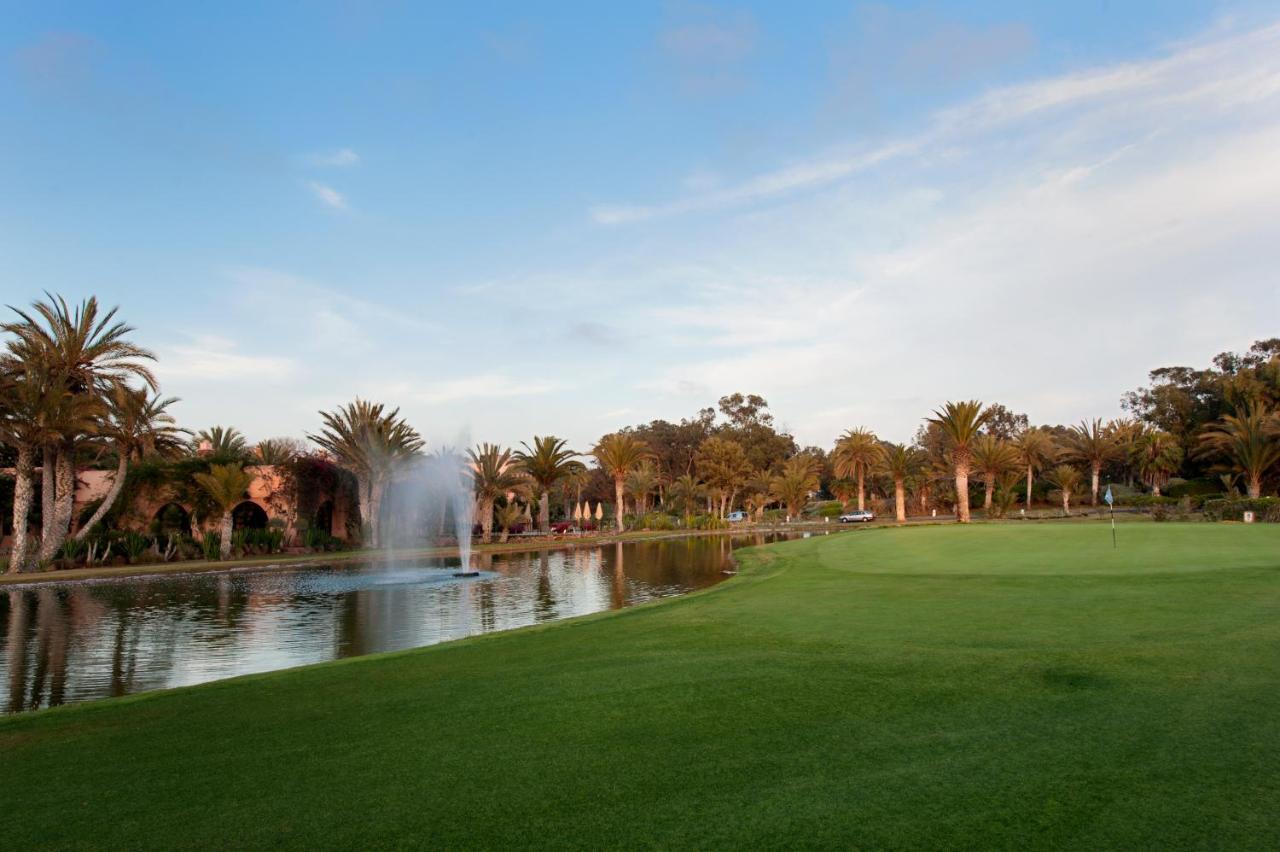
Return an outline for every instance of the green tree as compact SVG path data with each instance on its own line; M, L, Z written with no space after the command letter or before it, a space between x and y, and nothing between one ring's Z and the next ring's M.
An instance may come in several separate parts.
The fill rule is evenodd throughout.
M566 440L551 436L534 436L533 445L522 442L523 449L516 452L516 457L538 490L539 508L538 528L544 532L550 528L550 509L549 496L553 487L582 466L575 460L579 454L566 448Z
M639 465L654 458L652 452L646 444L632 435L624 432L619 432L603 436L591 451L603 471L613 480L615 499L615 520L618 532L624 530L624 489L626 476Z
M1199 437L1198 456L1224 460L1228 470L1240 474L1245 481L1248 497L1260 498L1264 479L1280 461L1280 440L1276 415L1263 403L1251 403L1235 414L1225 414L1215 423L1204 428Z
M245 436L236 428L216 425L208 429L197 432L190 441L190 448L193 453L206 454L218 460L237 460L246 461L252 454Z
M416 431L399 416L399 408L387 412L384 405L357 399L331 412L319 412L325 427L318 433L307 437L330 454L338 465L347 470L356 478L364 540L368 546L381 547L381 503L387 487L395 470L421 453L425 443Z
M882 451L880 443L872 431L860 427L846 431L838 441L833 454L834 472L837 477L856 480L857 484L857 502L859 511L865 510L865 479L869 470L879 462Z
M668 503L687 518L695 514L699 505L705 494L705 487L691 474L682 474L671 482L667 494Z
M780 473L772 478L770 486L771 495L786 506L788 515L791 519L798 519L808 502L811 493L817 491L820 485L818 470L813 459L805 455L798 455L786 461Z
M1057 458L1059 451L1051 435L1042 429L1025 429L1013 439L1012 445L1019 464L1025 471L1026 483L1025 501L1027 510L1031 508L1034 478L1036 474Z
M636 515L641 516L647 513L649 496L658 488L661 481L661 476L654 461L647 461L638 465L627 474L624 486L625 492L632 496Z
M719 495L718 517L724 518L727 511L731 509L737 493L754 472L740 443L726 438L712 437L702 443L695 459L695 464L702 481Z
M213 464L208 472L198 472L193 475L194 480L205 492L218 508L221 513L220 534L220 559L225 561L231 553L233 525L233 510L243 500L254 476L243 469L239 462L225 464Z
M1071 428L1063 454L1064 458L1086 464L1089 468L1091 480L1091 505L1096 506L1098 502L1101 470L1104 465L1120 456L1122 451L1115 433L1104 425L1101 419L1096 418L1091 421L1083 421L1078 425Z
M927 458L924 452L915 447L897 443L885 442L876 465L876 469L893 480L895 493L895 518L898 523L904 523L906 519L905 498L907 481L918 474L925 466Z
M1017 452L1009 443L990 434L978 436L974 443L972 451L973 463L973 470L982 477L984 489L984 512L990 513L994 496L996 481L1007 472L1020 466Z
M1178 471L1183 459L1183 450L1176 437L1171 433L1156 429L1143 431L1132 443L1131 458L1144 483L1150 487L1154 495L1159 496L1173 474Z
M479 447L468 451L472 472L474 490L479 506L479 521L481 525L482 541L486 543L490 541L494 522L494 507L497 500L515 494L526 494L531 482L520 461L510 449L505 449L494 444L482 443Z
M968 523L970 519L968 479L972 464L973 446L986 422L987 414L982 403L976 400L957 402L947 402L942 409L936 410L929 422L938 426L947 441L951 469L954 473L957 520L962 523Z
M1072 496L1079 488L1083 480L1083 476L1077 468L1066 464L1061 464L1044 473L1045 479L1057 489L1062 501L1064 515L1070 515L1070 501Z

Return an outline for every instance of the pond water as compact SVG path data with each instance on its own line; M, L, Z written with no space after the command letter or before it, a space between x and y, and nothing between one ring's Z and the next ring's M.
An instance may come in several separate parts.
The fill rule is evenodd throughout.
M474 557L480 578L454 579L458 561L394 559L322 566L212 574L169 575L0 589L0 679L5 713L196 683L334 659L428 645L473 634L496 631L627 606L720 583L732 548L777 540L777 535L718 535Z

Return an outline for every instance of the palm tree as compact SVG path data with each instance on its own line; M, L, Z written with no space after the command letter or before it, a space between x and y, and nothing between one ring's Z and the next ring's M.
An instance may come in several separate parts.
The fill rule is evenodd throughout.
M1226 457L1228 470L1241 474L1245 481L1248 498L1261 497L1263 479L1280 461L1280 430L1276 415L1260 402L1252 402L1243 406L1243 411L1222 416L1217 423L1206 426L1200 434L1197 455L1201 457Z
M512 451L493 444L483 443L477 448L469 450L468 454L472 469L474 491L479 504L479 512L483 543L491 540L495 503L500 498L527 491L530 481L519 460Z
M807 455L797 455L786 461L781 472L772 479L770 492L773 497L785 504L790 518L798 518L808 501L810 493L817 491L820 487L818 466L815 459Z
M579 454L566 448L567 441L553 436L534 436L533 447L522 441L523 450L516 453L516 457L531 480L536 484L539 494L539 529L545 532L549 529L550 521L549 495L552 488L559 482L574 472L579 463L573 461Z
M167 456L176 454L183 445L183 437L190 433L176 427L174 418L166 409L177 402L176 398L162 398L158 395L149 395L145 389L134 389L127 386L117 386L109 395L109 415L102 432L111 442L117 457L117 467L109 490L92 516L75 535L76 540L84 540L90 532L110 511L124 487L130 462L152 455Z
M647 514L649 495L656 490L661 480L656 465L651 461L647 461L640 464L628 473L624 485L626 492L630 493L635 505L635 512L638 517Z
M988 434L980 436L973 444L972 454L974 471L982 476L984 487L984 512L990 514L997 479L1007 472L1020 466L1017 451L1006 442Z
M926 461L925 453L915 446L886 442L882 446L883 450L875 470L893 479L895 491L895 510L897 523L903 523L906 519L905 500L906 482L923 468Z
M872 431L860 427L846 431L838 441L832 456L834 471L837 477L857 480L858 511L865 510L865 478L869 469L879 462L882 451L880 443Z
M197 472L193 476L198 485L204 490L221 511L220 538L220 559L226 560L231 553L233 525L233 510L244 498L254 476L244 470L239 462L226 464L213 464L208 472Z
M1133 463L1145 483L1151 488L1154 495L1159 496L1162 489L1181 465L1184 455L1183 450L1176 436L1168 432L1153 429L1144 431L1134 440L1131 455Z
M672 481L667 491L667 499L671 506L678 509L686 518L694 514L705 493L704 487L692 474L683 474Z
M153 354L126 339L134 328L115 320L116 307L100 315L97 299L92 297L72 309L63 298L46 293L47 301L36 301L29 313L12 307L19 320L0 324L0 331L10 334L3 357L5 371L20 372L38 386L22 392L29 403L38 397L44 401L38 410L23 409L27 415L35 415L38 419L25 425L26 434L40 433L44 487L40 559L52 558L61 547L70 527L75 487L75 453L78 442L93 432L106 412L105 396L113 388L123 387L137 379L155 391L156 379L144 361L154 360Z
M764 473L756 472L747 482L744 486L744 506L750 510L757 523L763 520L763 514L767 505L773 501L770 478Z
M208 429L197 432L190 442L192 453L206 453L218 459L247 459L251 454L247 440L237 428L217 425Z
M574 509L582 503L582 491L589 481L591 472L584 462L574 460L567 463L567 471L560 483L565 520L572 520Z
M619 533L623 530L624 505L623 507L625 478L629 472L644 462L652 459L653 453L645 442L628 433L620 432L603 436L593 449L592 453L604 471L613 478L615 487L615 520Z
M955 480L957 520L967 524L970 520L968 478L971 469L973 445L990 415L981 402L973 400L958 402L947 402L941 410L936 410L930 421L941 428L949 443L950 460Z
M399 416L399 408L387 413L383 405L358 399L332 412L320 412L325 428L317 435L308 435L309 439L331 454L336 463L353 474L356 479L363 531L366 543L375 548L381 546L380 512L383 495L395 469L419 454L425 443L416 431Z
M735 500L738 491L753 472L743 447L738 441L717 437L710 437L701 442L695 455L694 462L699 475L709 490L718 497L719 505L718 515L722 518Z
M297 439L286 437L262 439L253 448L250 454L253 460L253 464L267 466L276 466L285 465L304 453L306 447Z
M1012 440L1012 445L1020 465L1026 470L1026 491L1025 500L1027 510L1031 508L1034 477L1037 472L1043 469L1058 456L1058 449L1049 433L1038 428L1024 430Z
M1079 487L1083 479L1081 472L1075 467L1065 464L1061 464L1045 473L1045 479L1059 491L1061 496L1064 515L1070 515L1070 500L1072 495Z
M1091 505L1096 506L1098 501L1101 469L1108 462L1117 458L1122 450L1114 432L1103 424L1102 419L1096 418L1092 421L1083 421L1077 426L1072 427L1063 455L1064 458L1089 465L1091 480Z
M517 502L512 499L496 510L496 522L501 532L499 542L506 543L511 529L521 523L524 517L524 508Z

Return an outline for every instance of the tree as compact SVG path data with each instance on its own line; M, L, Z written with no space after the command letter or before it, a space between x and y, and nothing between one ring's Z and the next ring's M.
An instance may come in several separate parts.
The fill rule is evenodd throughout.
M974 443L972 451L974 471L982 476L984 487L984 512L990 513L997 479L1007 472L1020 466L1018 454L1009 443L990 434L981 435Z
M1045 475L1045 479L1059 491L1062 501L1064 515L1070 515L1070 500L1073 493L1077 491L1083 479L1081 472L1075 467L1065 464L1061 464L1048 471Z
M9 369L18 365L0 362L0 380L3 384L3 393L0 397L0 442L14 448L16 453L13 513L13 539L8 568L8 573L17 573L26 569L28 562L28 527L34 491L34 474L36 455L47 440L43 411L50 405L50 394L62 395L63 391L44 382L29 369Z
M833 454L834 472L837 477L857 480L858 511L865 510L865 480L868 470L880 460L882 449L875 435L869 430L860 427L846 431L838 441Z
M0 331L10 334L3 357L5 372L20 373L34 385L22 392L26 402L40 401L38 408L22 407L26 415L36 417L21 430L28 435L38 435L40 445L28 450L42 452L42 534L38 555L41 560L52 558L59 551L69 531L76 483L75 455L78 443L94 432L106 413L106 397L111 391L139 380L153 391L158 385L145 361L154 360L153 354L127 340L133 328L115 319L116 307L102 314L95 296L71 308L63 298L46 293L47 301L36 301L29 312L11 308L19 319L0 325Z
M1013 439L1012 445L1019 464L1025 470L1026 480L1026 491L1025 500L1027 509L1031 508L1034 478L1036 473L1044 468L1058 456L1058 449L1050 433L1038 428L1024 430Z
M615 506L615 522L619 532L623 531L624 504L624 485L627 474L642 463L653 458L652 452L646 444L632 435L624 432L619 432L603 436L593 449L592 453L602 469L614 481Z
M418 455L425 443L415 430L399 416L399 408L388 412L383 405L358 399L331 412L320 412L324 427L321 432L307 437L330 454L338 465L356 477L364 540L370 547L381 547L381 503L392 474L401 465Z
M496 522L501 532L499 542L506 543L511 529L521 523L524 517L524 509L517 501L511 500L496 510Z
M987 407L988 417L984 430L987 434L1002 440L1008 441L1029 428L1029 417L1025 414L1015 413L1002 404L993 403Z
M238 460L247 460L251 454L247 440L237 428L217 425L208 429L197 432L190 442L190 448L193 453L206 453L217 459Z
M566 448L566 440L551 436L534 436L533 445L522 442L523 450L517 451L516 457L525 472L538 489L539 503L539 513L538 528L544 532L549 529L550 521L549 495L552 488L579 467L580 463L574 461L579 454Z
M1171 477L1179 468L1183 459L1183 451L1175 436L1170 433L1157 429L1145 430L1133 441L1131 453L1133 462L1144 482L1151 488L1154 495L1159 496Z
M650 459L638 465L627 474L625 482L625 491L631 494L634 504L636 516L641 516L647 513L649 496L658 488L661 478L655 463Z
M278 466L287 464L299 456L304 455L306 451L305 445L296 439L288 437L262 439L254 446L251 455L254 464L269 466Z
M982 403L976 400L959 402L948 402L930 418L929 422L938 426L946 438L955 482L957 521L967 524L970 520L968 478L972 462L972 449L986 421L987 415Z
M231 553L233 525L233 510L244 498L254 476L243 469L239 462L226 464L213 464L208 472L197 472L193 476L196 482L207 494L221 512L220 537L220 560L226 560Z
M784 464L781 472L771 480L770 494L777 500L785 504L790 518L798 518L807 504L810 494L819 488L819 476L813 459L808 456L800 455L787 460Z
M876 469L893 480L895 492L895 516L898 524L906 521L905 500L906 482L922 470L926 462L926 456L923 451L915 447L897 443L885 442L876 465Z
M695 513L699 503L705 494L705 487L691 474L683 474L672 481L667 494L669 503L687 518Z
M1091 421L1082 421L1079 425L1072 427L1063 454L1064 458L1080 462L1088 465L1091 477L1091 505L1097 506L1098 501L1101 469L1103 465L1119 456L1121 449L1114 433L1104 425L1101 419L1096 418Z
M719 493L720 501L718 516L723 518L727 510L731 508L738 491L751 475L753 470L748 461L743 447L735 441L714 436L702 443L694 461L699 474L708 487Z
M530 480L520 461L510 449L504 449L494 444L482 443L479 447L468 451L471 464L474 490L479 506L482 542L490 542L494 520L494 507L497 500L513 494L527 492Z
M757 523L761 521L766 507L773 499L771 492L771 482L768 476L760 472L755 472L748 480L744 486L743 492L744 496L744 506L752 512L754 518Z
M1280 461L1280 442L1277 416L1264 403L1250 403L1234 414L1224 414L1217 422L1206 427L1200 432L1198 456L1225 459L1228 470L1243 476L1249 498L1260 498L1264 478Z
M100 432L111 442L117 457L117 466L111 486L92 516L76 533L75 540L84 540L92 530L110 511L124 487L130 462L152 455L169 456L176 454L183 445L183 437L188 434L185 430L177 428L174 419L166 409L179 400L148 394L145 389L134 389L127 386L116 386L109 394L109 415Z

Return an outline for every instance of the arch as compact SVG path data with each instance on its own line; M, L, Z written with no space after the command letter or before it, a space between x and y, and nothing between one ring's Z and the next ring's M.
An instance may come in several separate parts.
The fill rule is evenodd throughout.
M266 511L257 503L251 500L246 500L237 505L232 511L233 530L248 529L259 529L266 528L268 524L268 516Z
M173 534L188 536L192 533L191 517L189 511L183 506L176 502L168 502L159 507L153 515L151 524L153 533L159 536L167 536Z
M313 520L312 527L325 533L333 535L333 524L334 504L332 500L325 500L317 509L314 515Z

